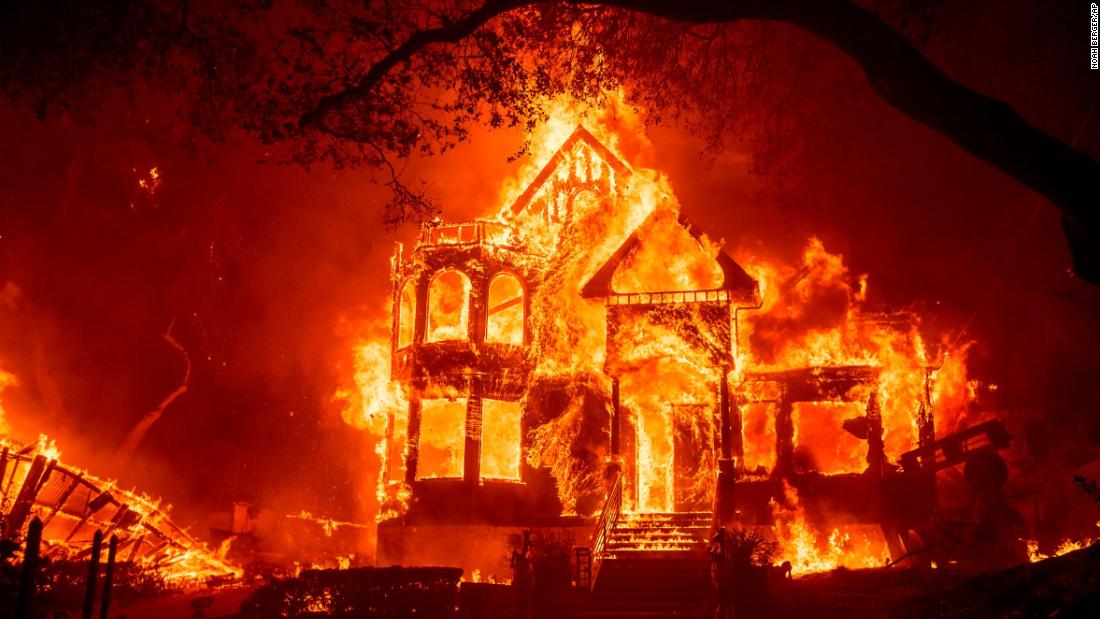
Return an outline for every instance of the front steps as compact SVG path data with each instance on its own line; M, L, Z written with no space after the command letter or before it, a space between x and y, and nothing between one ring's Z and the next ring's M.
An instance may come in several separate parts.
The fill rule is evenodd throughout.
M610 619L617 618L668 617L687 618L704 617L712 597L706 545L711 523L711 514L703 512L686 513L663 513L623 514L615 524L605 550L605 557L597 575L588 612L583 613L585 617Z

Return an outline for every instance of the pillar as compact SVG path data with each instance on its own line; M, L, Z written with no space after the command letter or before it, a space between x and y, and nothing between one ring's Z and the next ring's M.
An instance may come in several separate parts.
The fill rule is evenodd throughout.
M478 395L470 395L467 400L463 472L463 478L467 483L476 484L480 481L480 454L482 423L482 398Z
M731 412L731 398L728 381L728 369L722 368L719 375L719 410L720 456L718 460L718 474L716 486L714 524L719 527L731 524L734 520L736 505L735 499L736 481L735 461L733 459L735 436ZM739 415L736 430L736 442L740 443L740 422Z
M872 391L868 399L866 411L866 417L868 424L868 447L867 456L868 472L874 477L882 477L884 470L884 464L885 460L881 412L877 400L877 391Z
M789 398L786 387L784 387L779 398L776 416L776 472L783 476L789 475L793 470L793 444L794 432L792 414L793 416L793 404Z
M414 393L410 396L409 405L409 412L406 459L406 482L412 484L416 478L419 447L421 414L421 403L419 394Z
M613 377L611 387L612 408L611 429L610 435L611 445L611 452L613 456L617 456L621 455L621 440L622 424L620 412L620 386L618 377Z

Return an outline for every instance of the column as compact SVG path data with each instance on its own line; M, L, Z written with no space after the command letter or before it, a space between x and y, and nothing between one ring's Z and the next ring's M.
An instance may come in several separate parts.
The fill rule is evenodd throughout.
M611 452L613 456L619 456L621 453L621 434L622 430L621 426L620 403L620 386L618 377L612 377L611 393L612 403L612 411L610 435L611 445Z
M421 403L419 394L415 393L410 395L409 408L409 412L406 459L406 470L405 477L406 483L412 484L416 478L419 447L419 440L421 416Z
M732 523L735 516L736 502L735 498L736 486L735 462L733 457L735 442L740 444L740 417L734 429L732 421L731 408L731 399L728 381L728 368L722 367L719 376L719 413L720 439L720 456L718 460L718 472L715 501L714 525L724 526Z
M470 395L467 400L463 476L466 482L476 485L480 480L480 454L482 423L482 398L478 395Z

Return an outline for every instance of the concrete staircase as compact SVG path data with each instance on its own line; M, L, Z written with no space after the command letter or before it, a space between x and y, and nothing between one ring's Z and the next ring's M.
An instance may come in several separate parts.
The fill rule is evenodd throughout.
M592 618L613 618L672 617L683 618L704 617L712 598L706 546L712 514L703 512L688 513L662 513L624 514L616 521L605 550L605 557L596 578L589 610L583 615Z

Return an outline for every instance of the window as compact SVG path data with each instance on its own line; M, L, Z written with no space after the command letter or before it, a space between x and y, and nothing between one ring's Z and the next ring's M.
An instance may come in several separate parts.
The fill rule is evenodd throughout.
M522 345L524 341L524 324L525 320L524 289L519 279L513 275L504 273L494 276L490 283L488 293L488 312L485 341L490 342Z
M445 270L436 275L429 286L428 299L427 332L426 341L431 342L454 340L464 340L468 338L468 312L471 284L465 274L454 270Z
M414 282L410 280L403 287L399 298L398 317L398 349L408 346L414 342L415 332L416 294Z
M419 448L416 472L416 479L441 478L461 478L463 474L463 463L465 439L466 398L422 400L421 405Z
M482 403L482 430L480 464L481 478L486 479L497 479L520 480L521 407L519 402L484 399Z

